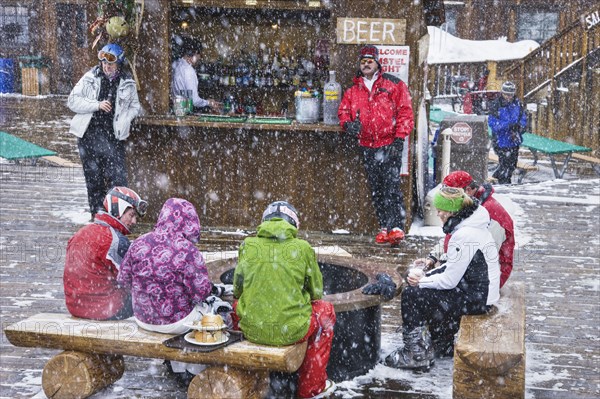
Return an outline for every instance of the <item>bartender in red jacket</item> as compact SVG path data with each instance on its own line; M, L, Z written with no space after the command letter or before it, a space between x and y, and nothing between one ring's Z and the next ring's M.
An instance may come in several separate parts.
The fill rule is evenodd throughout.
M64 290L67 309L74 316L87 319L102 320L120 320L133 316L130 292L117 284L117 276L121 262L129 247L130 241L126 236L137 222L137 218L146 214L147 202L131 189L124 187L114 187L109 191L104 200L105 211L100 211L96 214L94 222L83 227L70 239L67 245L65 267L63 277Z
M353 80L354 85L345 92L338 111L340 124L348 135L357 138L363 154L363 161L372 194L372 199L381 229L375 239L376 243L383 244L389 243L395 247L404 237L405 212L400 184L400 175L404 140L413 131L414 119L410 95L406 84L394 76L381 73L378 49L372 45L366 45L360 50L358 75Z

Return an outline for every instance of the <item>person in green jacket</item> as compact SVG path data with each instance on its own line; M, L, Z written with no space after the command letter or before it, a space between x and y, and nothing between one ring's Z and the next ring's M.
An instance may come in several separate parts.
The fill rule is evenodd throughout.
M292 205L284 201L276 201L268 206L264 212L256 237L247 237L240 246L237 266L234 273L235 319L248 341L266 345L281 346L308 341L306 355L298 373L298 397L303 398L322 397L334 391L336 385L327 378L326 368L329 360L336 317L332 304L323 300L323 279L314 251L307 241L297 238L299 224L298 213Z

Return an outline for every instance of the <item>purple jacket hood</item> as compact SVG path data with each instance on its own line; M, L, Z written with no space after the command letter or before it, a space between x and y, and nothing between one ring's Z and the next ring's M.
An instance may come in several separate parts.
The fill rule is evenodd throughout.
M178 198L170 198L165 203L162 208L153 232L158 235L165 235L170 237L181 236L195 244L199 242L200 236L200 223L198 215L193 204L186 200Z

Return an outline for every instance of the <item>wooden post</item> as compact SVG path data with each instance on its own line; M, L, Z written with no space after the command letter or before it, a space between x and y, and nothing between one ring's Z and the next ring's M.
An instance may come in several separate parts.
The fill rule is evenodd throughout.
M71 351L65 351L49 360L43 369L42 380L42 387L47 397L55 399L86 398L120 379L124 371L124 364L123 357L119 355L102 355Z
M136 69L141 89L139 96L143 109L149 114L167 114L169 110L169 105L171 78L171 53L169 32L171 3L169 0L145 0L144 13L138 40L138 51L136 59Z
M498 71L498 62L496 61L487 61L487 68L489 72L486 91L487 90L493 90L493 89L501 87L501 84L498 82L499 78L497 75Z
M241 399L258 399L265 396L269 388L269 373L266 371L259 372L255 371L248 371L225 366L211 366L194 377L188 388L188 399L207 399L218 398Z

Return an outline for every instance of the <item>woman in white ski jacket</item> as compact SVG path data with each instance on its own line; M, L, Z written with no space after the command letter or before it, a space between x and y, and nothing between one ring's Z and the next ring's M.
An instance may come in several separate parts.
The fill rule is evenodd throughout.
M125 141L129 135L131 122L139 113L140 105L135 82L129 74L124 71L123 64L125 59L123 50L118 44L108 44L97 54L101 64L94 67L83 76L70 93L67 105L75 114L70 125L70 132L78 137L78 147L86 181L90 211L93 218L98 210L103 208L104 197L111 188L117 186L128 186L125 164Z
M444 187L434 195L434 204L443 223L444 233L451 234L447 254L448 258L445 263L421 275L410 273L407 279L409 285L403 289L401 300L402 326L404 347L395 351L386 358L384 363L390 367L428 370L433 365L435 356L451 356L454 336L458 331L462 314L483 314L489 311L499 298L500 271L497 248L488 228L490 217L488 211L474 199L465 194L464 189Z

